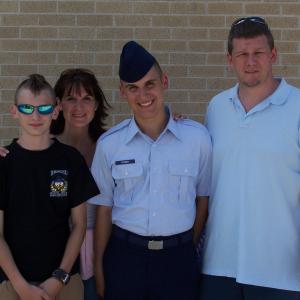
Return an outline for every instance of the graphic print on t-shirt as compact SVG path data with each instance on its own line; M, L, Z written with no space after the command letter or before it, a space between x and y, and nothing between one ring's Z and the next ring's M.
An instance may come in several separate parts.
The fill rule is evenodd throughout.
M50 189L50 197L66 197L68 193L68 179L67 181L68 171L66 170L51 170L50 173L51 178Z

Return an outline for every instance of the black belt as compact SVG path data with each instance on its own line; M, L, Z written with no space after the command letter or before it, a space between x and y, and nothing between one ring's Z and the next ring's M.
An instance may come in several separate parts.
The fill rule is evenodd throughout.
M193 233L192 229L179 234L168 236L143 236L132 233L117 226L113 225L112 235L120 239L125 240L132 244L151 250L159 250L171 248L190 242L193 238Z

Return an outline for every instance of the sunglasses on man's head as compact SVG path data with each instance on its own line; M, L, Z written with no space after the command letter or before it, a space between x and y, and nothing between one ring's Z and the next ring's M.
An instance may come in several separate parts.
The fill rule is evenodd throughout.
M36 106L28 104L18 104L17 107L19 112L24 114L29 115L33 114L34 110L37 109L38 113L42 115L47 115L53 112L55 105L52 104L48 104Z
M239 25L245 22L251 22L261 24L266 26L267 25L264 19L260 17L253 16L251 17L247 17L241 18L235 21L232 25L232 27Z

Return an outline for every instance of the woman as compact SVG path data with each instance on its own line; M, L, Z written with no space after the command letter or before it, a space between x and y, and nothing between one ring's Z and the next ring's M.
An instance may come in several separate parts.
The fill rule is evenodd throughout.
M91 71L84 69L69 69L62 72L56 83L54 88L61 110L57 120L52 123L51 128L51 133L61 142L72 146L79 150L84 157L88 165L91 166L98 137L105 131L104 127L105 125L104 120L108 115L107 113L109 106L104 94L99 85L95 76ZM91 300L98 299L93 274L93 240L94 206L87 204L87 229L85 238L82 246L80 255L81 261L81 274L84 284L85 300Z

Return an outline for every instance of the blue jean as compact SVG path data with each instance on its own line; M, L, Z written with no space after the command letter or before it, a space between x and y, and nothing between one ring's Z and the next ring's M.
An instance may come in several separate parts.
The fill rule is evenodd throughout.
M97 294L96 289L95 278L93 277L90 278L86 280L83 280L84 288L84 300L98 300L100 299L98 295Z

